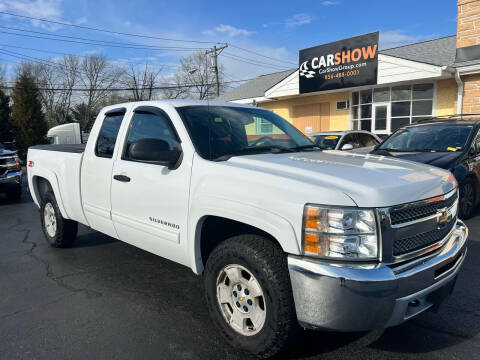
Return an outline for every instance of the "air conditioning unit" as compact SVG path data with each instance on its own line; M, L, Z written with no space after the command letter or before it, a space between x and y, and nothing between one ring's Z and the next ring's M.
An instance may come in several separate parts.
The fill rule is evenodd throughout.
M349 101L347 100L345 101L337 101L336 104L336 110L348 110L349 108Z

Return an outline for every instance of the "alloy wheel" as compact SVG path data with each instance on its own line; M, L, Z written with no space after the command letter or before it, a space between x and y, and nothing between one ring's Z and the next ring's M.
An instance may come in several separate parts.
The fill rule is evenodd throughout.
M51 203L47 203L44 208L44 225L47 232L50 237L55 237L57 229L57 223L55 213L55 211L52 204Z
M259 283L251 272L243 266L236 264L231 264L224 267L218 275L216 287L218 304L225 320L235 331L245 336L251 336L256 334L262 330L266 320L266 305L264 293Z

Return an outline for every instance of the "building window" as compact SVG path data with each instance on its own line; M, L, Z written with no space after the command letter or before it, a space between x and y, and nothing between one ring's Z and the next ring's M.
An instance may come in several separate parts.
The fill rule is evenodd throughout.
M411 84L377 88L353 92L351 97L352 101L352 128L356 130L359 129L371 131L374 129L381 132L392 132L401 127L432 116L433 108L434 85L431 83L425 83L421 84ZM386 127L384 112L390 113L386 119ZM372 116L372 105L376 110ZM381 110L377 106L382 106Z
M274 133L273 124L265 119L256 117L255 120L256 120L257 130L257 134L270 134Z

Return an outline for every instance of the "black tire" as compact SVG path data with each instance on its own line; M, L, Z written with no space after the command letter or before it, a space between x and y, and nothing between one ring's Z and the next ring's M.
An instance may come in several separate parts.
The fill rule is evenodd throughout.
M76 237L78 229L78 223L74 221L63 218L59 209L55 196L52 191L47 191L44 196L41 206L40 213L42 228L46 239L52 247L61 248L71 247ZM45 209L48 205L49 203L53 208L56 224L54 234L49 234L45 222Z
M476 191L474 182L469 177L460 183L459 190L459 196L460 194L459 203L459 217L464 220L469 219L473 214L475 208L476 196Z
M287 348L295 339L299 331L299 327L296 315L287 264L287 257L281 248L268 239L255 235L240 235L226 240L216 247L208 258L205 270L205 284L206 298L211 317L225 339L232 345L260 357L267 358L275 355ZM266 315L263 327L255 335L247 336L236 331L228 324L217 300L217 279L224 268L231 264L239 264L251 272L262 288L265 300L265 307Z

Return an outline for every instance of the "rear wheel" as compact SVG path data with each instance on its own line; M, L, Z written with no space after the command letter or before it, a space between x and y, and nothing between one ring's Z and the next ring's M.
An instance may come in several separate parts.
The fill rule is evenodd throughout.
M232 345L262 357L270 357L284 349L294 340L299 328L296 316L287 265L286 256L278 246L268 239L254 235L243 235L228 239L215 248L208 259L205 270L205 285L207 302L211 316L224 338Z
M76 237L78 228L78 223L74 221L63 218L59 209L53 192L49 191L44 195L40 211L41 215L41 221L44 234L47 240L51 246L59 248L66 247L71 247Z
M474 183L471 179L466 179L460 184L459 191L460 195L459 204L459 217L462 219L466 219L470 218L473 214L475 206L476 194L475 190Z

